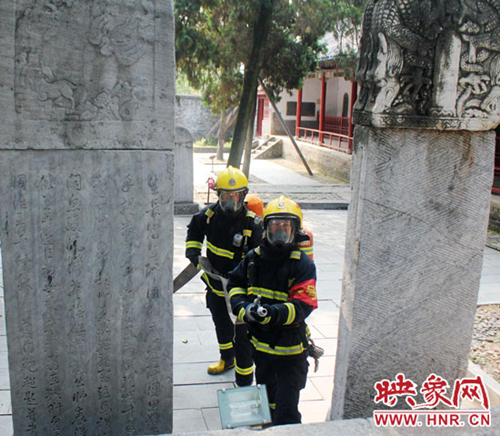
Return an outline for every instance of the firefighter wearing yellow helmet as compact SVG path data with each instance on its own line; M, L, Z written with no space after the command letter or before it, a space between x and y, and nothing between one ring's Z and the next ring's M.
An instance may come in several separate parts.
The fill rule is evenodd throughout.
M207 257L212 267L223 276L227 276L228 272L235 268L248 251L258 246L262 240L263 229L261 219L245 207L244 200L248 190L248 179L239 169L229 166L218 175L215 188L218 194L218 201L204 208L193 216L188 226L186 242L186 257L197 267L205 238ZM207 289L206 300L215 326L220 354L219 361L207 367L207 372L212 375L219 374L235 366L236 382L240 387L250 385L253 380L253 370L252 349L248 339L246 324L234 325L230 319L225 299L222 283L206 273L201 275Z
M271 243L277 244L277 249L282 243L283 245L295 243L298 249L304 252L313 260L313 237L312 232L304 228L302 222L302 212L297 203L281 195L280 197L270 202L263 213L263 219L266 224L266 238ZM288 218L291 220L289 225L282 222L281 218ZM285 235L291 239L293 235L293 241L281 240Z
M228 166L225 170L220 173L217 178L215 188L217 192L219 200L219 204L223 212L229 215L236 215L243 207L245 197L248 192L248 181L244 173L238 169L231 166Z
M265 237L269 246L274 250L281 251L292 245L296 241L296 237L299 231L302 227L302 212L298 204L282 195L280 197L268 203L263 213L263 218L265 230Z
M268 204L263 212L264 228L264 239L260 246L250 251L235 269L229 273L228 289L233 313L241 320L249 324L249 335L254 351L253 355L256 367L256 379L257 383L266 385L274 425L298 423L302 421L298 408L300 392L306 385L308 367L309 331L304 319L317 307L316 286L316 267L308 255L298 249L297 244L300 239L302 224L302 211L294 201L282 195Z

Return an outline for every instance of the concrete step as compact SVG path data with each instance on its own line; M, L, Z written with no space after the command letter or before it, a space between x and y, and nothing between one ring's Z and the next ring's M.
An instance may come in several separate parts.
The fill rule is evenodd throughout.
M253 151L253 159L270 159L277 158L282 156L283 140L274 138L271 140L267 141L265 146L259 148Z
M264 140L256 139L255 138L252 144L252 154L254 154L266 148L267 148L269 142L276 141L276 138L275 138L271 136Z

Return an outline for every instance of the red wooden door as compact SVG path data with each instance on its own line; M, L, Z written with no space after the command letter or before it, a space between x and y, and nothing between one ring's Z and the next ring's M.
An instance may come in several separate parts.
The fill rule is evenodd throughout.
M256 136L258 137L262 136L262 127L264 115L264 98L259 96L258 99L257 121Z

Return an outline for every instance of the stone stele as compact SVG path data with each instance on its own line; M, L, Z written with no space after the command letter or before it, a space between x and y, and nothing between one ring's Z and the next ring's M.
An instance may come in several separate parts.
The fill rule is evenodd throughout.
M484 250L493 175L495 133L491 131L500 122L500 3L495 0L477 2L446 0L371 0L365 10L359 67L355 73L362 89L355 110L354 154L351 173L352 197L349 212L339 334L331 417L336 419L372 416L374 409L409 409L411 404L432 404L435 398L419 393L427 379L434 374L449 383L442 395L452 399L455 381L465 377L471 339ZM403 379L413 382L414 395L398 390L397 381Z
M2 113L0 135L0 232L3 264L7 331L14 431L16 435L134 435L171 433L172 427L172 271L174 180L174 96L173 6L171 1L58 1L5 0L0 3L0 102Z
M193 157L193 138L190 132L186 129L182 127L175 127L175 181L174 179L175 190L174 215L192 215L200 210L200 205L193 201L194 184L193 181L194 170Z
M355 130L355 151L351 181L353 189L349 211L346 239L346 248L332 412L334 418L370 417L373 410L385 408L384 404L375 402L375 383L385 380L394 381L397 374L402 373L420 386L432 372L444 378L451 385L466 372L486 236L494 150L494 132L436 132L405 129L380 129L358 126ZM402 397L395 408L405 408L405 402Z

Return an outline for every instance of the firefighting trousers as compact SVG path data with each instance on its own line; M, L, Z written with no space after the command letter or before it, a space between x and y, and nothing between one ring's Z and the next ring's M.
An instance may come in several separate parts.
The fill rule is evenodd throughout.
M279 425L301 423L301 415L298 409L300 391L306 386L308 368L309 364L305 353L297 356L292 356L286 357L273 355L266 353L255 351L253 355L256 367L255 374L257 384L266 384L273 425Z
M235 371L236 377L236 383L240 386L248 386L252 384L253 378L253 363L252 354L253 350L248 337L248 329L246 324L238 325L234 325L229 316L226 303L224 297L217 296L211 290L207 290L206 298L207 306L210 310L215 327L221 357L224 361L229 362L236 356L236 366Z

